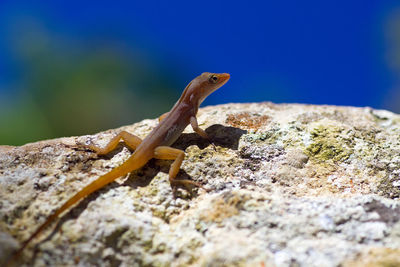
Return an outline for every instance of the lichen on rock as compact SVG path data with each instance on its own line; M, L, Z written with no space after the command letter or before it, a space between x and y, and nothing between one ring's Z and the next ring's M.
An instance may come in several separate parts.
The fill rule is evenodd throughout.
M26 250L20 262L22 266L227 266L347 266L380 266L400 264L400 116L387 111L366 108L266 103L230 104L204 108L199 111L198 121L212 139L213 145L201 138L188 127L173 147L185 150L186 156L178 176L182 179L193 179L209 190L180 188L174 193L168 181L170 161L152 160L143 168L133 172L93 194L60 217L59 221L36 238ZM58 207L76 192L95 179L125 161L132 152L121 144L114 153L101 157L76 145L91 142L104 146L117 131L126 130L144 138L156 124L157 120L145 120L138 123L94 135L47 140L18 147L0 146L0 264Z

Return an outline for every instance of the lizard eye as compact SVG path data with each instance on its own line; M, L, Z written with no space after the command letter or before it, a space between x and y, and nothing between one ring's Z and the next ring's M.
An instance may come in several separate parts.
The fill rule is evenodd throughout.
M209 82L213 84L217 83L218 79L218 77L214 75L211 75L209 79Z

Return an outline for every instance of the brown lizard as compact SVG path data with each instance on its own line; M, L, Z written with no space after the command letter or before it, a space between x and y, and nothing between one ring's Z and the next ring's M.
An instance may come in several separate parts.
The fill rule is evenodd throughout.
M159 124L142 140L138 137L125 131L122 131L110 140L110 142L103 148L92 145L84 146L94 151L99 155L107 154L117 147L118 143L122 139L128 147L135 151L124 163L98 178L78 192L68 200L50 216L46 220L22 245L14 255L10 262L15 261L26 246L41 232L56 219L59 215L90 194L104 187L118 178L142 167L152 158L170 160L174 160L170 168L169 175L169 180L172 186L179 184L185 185L190 184L201 186L197 183L190 180L179 180L175 179L185 155L184 151L170 147L177 139L186 127L190 124L195 132L204 138L208 139L206 132L199 127L197 122L196 115L200 105L207 96L225 84L229 80L230 75L226 73L219 74L206 72L197 77L188 84L179 99L169 112L164 114L159 117Z

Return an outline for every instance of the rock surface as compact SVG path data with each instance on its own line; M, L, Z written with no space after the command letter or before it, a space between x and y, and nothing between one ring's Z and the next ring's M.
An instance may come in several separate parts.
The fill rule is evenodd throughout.
M168 181L169 161L153 160L144 167L98 191L61 216L60 220L34 240L26 250L21 263L26 266L223 266L400 266L400 116L387 111L365 108L287 104L260 103L256 104L230 104L204 108L199 111L198 121L214 141L215 147L192 132L190 126L174 146L186 150L186 157L178 177L184 179L189 177L210 190L194 189L191 195L186 189L179 189L174 193ZM20 147L0 146L0 265L50 214L73 194L100 175L121 164L132 152L122 145L112 154L99 158L92 152L77 148L76 144L92 142L103 146L114 134L123 129L142 137L146 136L156 124L157 120L145 120L133 125L88 136L55 139L25 145Z

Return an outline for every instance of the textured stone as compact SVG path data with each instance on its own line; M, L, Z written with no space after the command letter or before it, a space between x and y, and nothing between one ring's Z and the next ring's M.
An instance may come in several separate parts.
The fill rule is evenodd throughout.
M104 266L366 266L400 266L400 116L387 111L368 108L261 103L257 104L231 104L202 108L197 116L200 125L211 137L215 145L211 145L188 128L174 146L187 152L178 177L193 179L211 191L193 188L193 194L181 188L174 194L168 181L169 161L152 160L145 167L122 178L90 196L61 216L60 220L34 240L26 250L21 263L27 266L59 265ZM132 152L122 145L114 152L102 158L84 149L77 148L77 144L92 142L103 146L117 131L126 130L144 138L156 124L157 120L145 120L136 124L90 136L71 137L38 142L19 147L0 146L0 262L5 260L51 213L72 195L96 178L122 163Z

